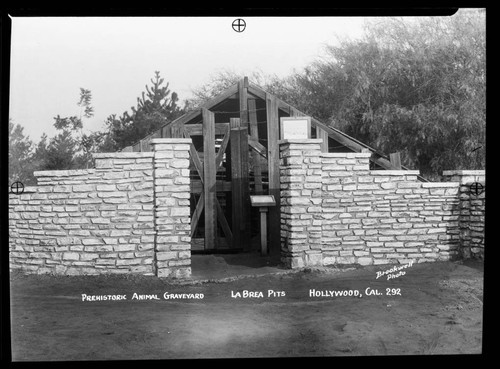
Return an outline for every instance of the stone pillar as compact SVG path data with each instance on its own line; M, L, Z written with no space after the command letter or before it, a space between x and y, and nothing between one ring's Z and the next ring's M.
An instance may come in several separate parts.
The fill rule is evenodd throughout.
M460 216L459 220L460 234L460 252L463 259L471 258L484 260L484 233L485 211L485 170L452 170L443 172L444 181L460 182L460 188L459 196L460 202ZM476 187L475 183L479 183Z
M301 140L292 139L279 141L280 151L280 185L281 227L281 260L287 268L297 268L308 266L322 265L321 241L322 233L321 201L322 189L321 145L323 139L315 139Z
M151 140L154 156L154 215L156 236L155 247L155 255L156 273L157 277L180 278L187 278L191 276L190 200L190 187L189 152L191 139L171 138L156 138Z

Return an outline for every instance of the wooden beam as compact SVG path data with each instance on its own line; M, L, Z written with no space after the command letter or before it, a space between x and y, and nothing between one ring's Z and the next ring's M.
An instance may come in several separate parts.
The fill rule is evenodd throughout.
M204 169L203 164L200 159L197 151L192 141L191 140L190 149L190 158L194 166L197 171L200 178L203 184L204 174ZM189 133L185 130L183 130L183 136L186 138L191 138Z
M329 149L328 142L329 136L327 132L320 127L316 127L316 137L323 140L323 141L321 144L321 151L325 153L328 153Z
M269 194L274 196L277 206L271 207L269 209L269 218L270 230L269 234L270 246L269 251L275 254L279 253L281 249L280 242L280 226L281 222L280 217L280 180L279 163L280 165L278 139L279 141L279 126L278 103L276 97L270 94L266 94L267 131L267 139L268 145L267 150L269 186Z
M219 192L228 192L232 191L232 186L230 181L218 180L216 182L216 191ZM202 193L204 188L202 180L198 180L194 179L196 180L191 180L190 187L190 192L193 193Z
M203 128L202 124L186 124L185 123L184 128L191 136L196 135L202 135L203 133ZM215 126L215 134L217 135L221 135L225 133L228 129L229 127L229 123L216 123Z
M398 152L394 152L396 153L392 153L389 155L391 164L396 168L399 169L401 169L401 164L400 153Z
M191 219L191 230L190 235L192 238L194 234L198 225L199 220L203 211L205 202L204 197L204 193L202 192L201 191L200 196L192 216Z
M216 164L215 166L217 171L222 163L224 155L224 153L226 150L230 137L230 131L229 124L226 129L225 134L216 157Z
M141 152L146 152L150 151L151 148L149 146L150 138L148 135L147 137L143 139L140 141L141 145Z
M256 85L252 83L249 83L248 90L249 93L263 100L266 100L266 92Z
M294 117L298 116L298 110L291 106L289 106L289 113L290 117Z
M249 146L257 153L265 159L267 159L267 151L265 147L257 141L256 141L250 137L248 139Z
M240 181L242 200L241 202L242 206L241 210L242 216L241 224L240 228L242 236L241 241L243 248L248 250L251 244L250 242L251 216L249 189L249 156L248 133L248 129L243 126L240 129L240 149L239 149L241 157L241 183Z
M223 211L219 202L216 197L217 216L220 223L225 236L229 245L232 245L232 241L233 235Z
M172 138L182 138L183 136L183 128L184 124L178 123L171 126Z
M216 246L216 226L217 222L216 205L216 181L215 158L215 121L214 114L207 109L202 109L203 125L204 130L203 134L204 146L204 161L203 165L204 169L204 178L205 226L205 249L214 249Z
M171 138L171 126L169 125L167 125L161 128L162 136L164 138Z
M240 126L244 127L248 127L248 77L244 77L243 79L239 81L238 86L239 103L240 119Z
M259 137L257 120L256 103L254 99L248 101L249 118L250 132L250 136L253 141L259 143L258 141ZM253 154L253 169L255 185L255 194L262 194L263 190L262 185L262 177L260 159L259 155ZM248 141L250 145L250 138Z
M230 136L231 148L230 152L231 161L230 165L231 169L232 197L232 214L233 246L235 248L241 248L241 237L240 228L242 220L242 211L241 213L242 205L241 180L242 175L241 170L240 140L241 136L240 131L240 118L230 118Z

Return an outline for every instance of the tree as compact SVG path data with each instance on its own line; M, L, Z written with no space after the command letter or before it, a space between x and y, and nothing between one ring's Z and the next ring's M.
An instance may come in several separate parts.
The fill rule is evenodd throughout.
M338 45L328 45L325 58L316 61L300 72L294 74L277 85L278 96L295 105L301 110L386 153L401 151L403 164L420 170L423 175L435 177L444 169L479 169L485 166L484 150L471 154L474 148L485 147L486 76L485 65L485 20L484 11L468 10L446 18L434 17L413 19L387 18L367 23L364 36L356 40L342 39Z
M46 153L43 164L43 170L60 170L77 169L76 160L75 155L77 151L77 145L69 130L64 130L51 139L47 147L42 149Z
M23 131L24 129L20 124L14 124L9 118L9 132L8 171L9 183L12 183L16 181L20 181L26 185L35 185L36 181L33 175L34 165L32 158L34 145L27 135L26 137Z
M94 113L94 109L91 105L91 91L80 87L80 97L77 104L80 108L80 112L79 116L62 117L58 114L54 119L54 127L58 130L58 134L49 140L45 134L42 138L35 153L36 162L40 169L38 170L56 170L88 168L92 162L91 152L99 143L95 141L101 135L97 134L87 134L83 133L83 119L92 117Z
M388 64L386 75L387 94L374 112L372 122L373 142L387 151L401 151L409 165L419 168L422 173L434 177L444 169L481 169L485 167L484 151L472 154L475 147L485 147L486 104L485 19L481 11L463 11L450 18L427 18L413 24L394 20L385 24L375 24L370 27L371 35L392 54L393 63Z
M112 151L121 149L127 146L131 145L158 129L165 124L175 119L183 114L185 111L178 106L179 99L177 93L170 91L168 82L164 85L164 78L160 77L160 72L156 71L154 78L151 79L152 86L145 86L146 90L137 99L137 106L131 108L132 113L124 112L121 117L117 117L116 114L111 115L105 120L106 130L106 135L102 137L101 148Z

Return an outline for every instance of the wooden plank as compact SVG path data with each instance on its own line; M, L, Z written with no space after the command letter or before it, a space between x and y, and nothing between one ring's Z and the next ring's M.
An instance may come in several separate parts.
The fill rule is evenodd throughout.
M185 126L184 124L184 129L189 132L191 136L196 135L202 135L203 133L203 128L202 124L186 124ZM215 134L218 135L223 135L227 131L229 127L229 123L216 123L215 126Z
M249 91L247 92L263 100L266 100L266 92L263 90L258 86L250 82L247 90Z
M279 157L279 147L278 143L279 137L279 125L278 104L276 98L270 94L266 94L267 133L268 145L267 150L268 164L269 194L274 196L277 206L271 207L269 209L269 239L270 243L269 252L276 254L280 252L280 226L281 222L280 217L280 177L279 166L280 162Z
M204 238L191 238L191 251L204 251Z
M182 138L183 136L183 126L185 125L177 123L171 126L172 138Z
M204 149L204 161L203 165L204 169L204 179L205 225L205 249L214 249L216 246L216 226L217 222L216 205L216 181L215 158L215 121L214 114L207 109L203 108L202 112L204 132L203 131Z
M163 127L161 129L162 138L171 138L171 126L168 125Z
M203 184L203 178L204 168L203 164L200 159L197 151L192 142L191 141L190 148L190 158L194 165ZM191 138L188 132L184 130L183 131L183 136L186 138Z
M201 192L200 197L191 218L191 236L192 238L195 232L204 207L205 202L204 199L204 194L205 193Z
M220 224L224 233L225 237L230 245L232 245L232 239L233 235L223 211L219 202L217 198L216 197L217 216Z
M250 132L250 136L253 141L259 143L258 141L259 137L258 132L257 116L256 107L256 101L252 99L248 101L249 118ZM262 177L260 160L260 156L253 154L253 169L255 185L255 194L262 194L263 190L262 185ZM248 141L250 145L250 140L248 140Z
M249 191L249 156L248 133L248 129L245 127L240 127L240 144L239 148L241 159L241 193L242 197L241 204L241 213L242 217L240 231L241 229L241 243L244 249L249 249L250 245L251 213Z
M389 155L391 164L397 169L401 169L401 162L400 153L398 152L394 152L396 153L392 153Z
M267 149L261 144L250 137L248 137L248 143L250 147L251 148L257 153L265 159L267 159Z
M224 153L226 150L230 137L230 132L229 125L228 125L224 136L218 152L216 158L216 162L215 166L217 171L220 166L222 163L224 157Z
M219 192L228 192L232 191L232 186L231 181L217 180L216 183L216 191ZM190 192L193 193L199 193L203 192L204 186L203 187L203 182L200 180L192 179L190 185Z
M232 213L231 220L232 218L233 247L237 248L241 247L241 240L240 227L242 218L241 213L242 204L241 181L241 156L239 151L241 134L240 133L240 118L230 118L230 140L231 144L230 155L231 160L230 164L231 170L232 194L231 198L232 208Z
M204 246L204 238L192 238L191 241L191 251L203 253L205 251ZM232 247L230 246L232 245L228 244L228 240L224 237L219 237L218 240L218 249L221 250L228 250Z
M325 153L328 153L329 149L328 142L329 136L327 132L320 127L316 127L316 137L322 139L323 141L321 145L321 151Z
M240 117L240 126L244 127L248 127L248 77L244 77L243 79L239 81L238 86L239 105Z

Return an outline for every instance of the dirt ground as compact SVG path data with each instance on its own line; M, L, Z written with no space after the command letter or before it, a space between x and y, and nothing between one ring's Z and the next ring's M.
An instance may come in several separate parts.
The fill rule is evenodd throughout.
M248 276L217 282L168 283L153 277L98 276L79 277L27 276L16 273L11 275L11 335L13 361L52 361L221 358L320 357L389 355L480 354L482 349L483 291L483 264L478 262L438 262L412 265L404 270L406 274L389 280L384 276L377 279L377 272L390 270L389 265L358 268L325 268L253 277ZM126 295L128 299L120 301L82 301L82 295ZM358 291L361 296L310 296L311 290L320 291ZM204 299L164 299L164 293L203 293ZM245 290L262 292L263 298L232 298ZM134 293L158 295L158 300L131 300ZM274 290L276 294L268 298L268 290ZM367 295L376 289L381 295Z

